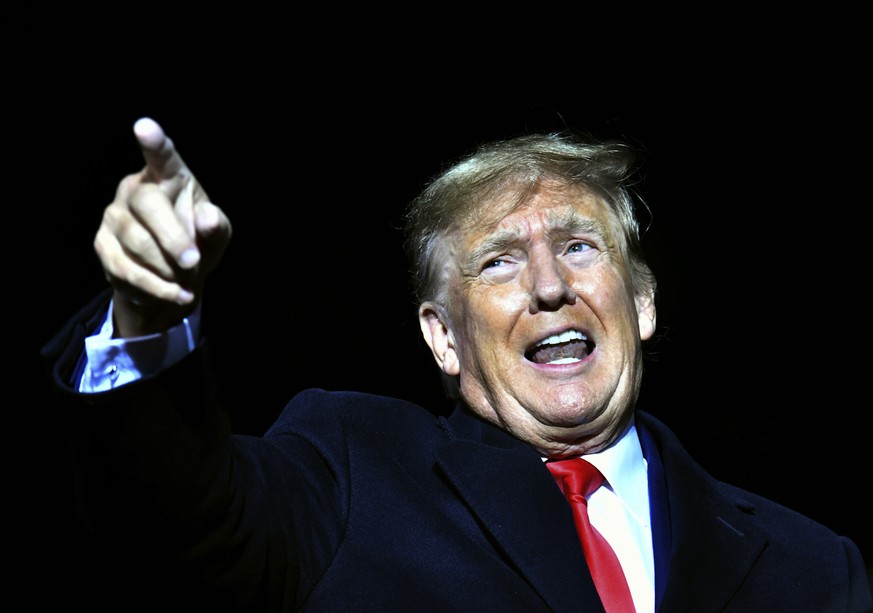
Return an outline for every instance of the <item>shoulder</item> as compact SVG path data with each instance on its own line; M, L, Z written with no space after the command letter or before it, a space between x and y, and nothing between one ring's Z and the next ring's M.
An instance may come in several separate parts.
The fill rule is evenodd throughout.
M289 434L305 435L360 436L372 436L382 438L431 436L442 431L437 416L423 407L409 401L382 395L352 391L332 391L316 388L311 388L302 391L291 398L278 418L265 435L267 438Z
M394 478L400 464L425 475L433 461L434 449L448 438L440 418L419 405L397 398L353 391L331 391L313 388L299 392L289 401L280 415L259 442L259 448L276 457L285 457L284 465L308 466L313 474L327 466L332 480L356 479L360 482L375 478Z
M692 457L669 427L650 414L639 412L636 421L647 433L654 441L663 469L671 505L677 513L682 508L697 520L706 515L720 517L722 521L732 520L738 529L760 532L767 535L772 547L784 552L817 551L817 555L844 557L849 541L818 521L766 496L720 480L713 476Z

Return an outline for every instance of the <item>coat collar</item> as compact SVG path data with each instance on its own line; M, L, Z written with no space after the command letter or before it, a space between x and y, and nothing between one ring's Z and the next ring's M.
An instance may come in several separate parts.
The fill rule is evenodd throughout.
M535 450L502 430L478 418L460 405L448 418L441 419L449 439L435 449L436 465L492 538L496 547L538 593L551 609L557 611L597 611L602 609L576 534L569 506Z

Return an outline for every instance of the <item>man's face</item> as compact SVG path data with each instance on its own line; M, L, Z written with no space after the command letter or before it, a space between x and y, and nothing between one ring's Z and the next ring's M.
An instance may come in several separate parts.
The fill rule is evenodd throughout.
M541 185L525 203L501 219L462 227L450 233L443 244L448 301L446 309L429 302L420 308L421 328L441 368L449 375L459 375L461 395L472 410L552 457L596 451L609 445L627 424L637 395L641 373L641 340L651 337L655 323L653 296L648 292L636 295L631 283L616 221L601 200L584 189Z

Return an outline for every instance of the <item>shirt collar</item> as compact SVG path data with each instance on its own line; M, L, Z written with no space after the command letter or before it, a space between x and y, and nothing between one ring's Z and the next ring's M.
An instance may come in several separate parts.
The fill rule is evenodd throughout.
M639 520L648 517L648 490L647 463L644 457L634 421L630 425L620 439L615 444L600 452L586 455L583 457L598 468L606 479L606 484L622 502Z

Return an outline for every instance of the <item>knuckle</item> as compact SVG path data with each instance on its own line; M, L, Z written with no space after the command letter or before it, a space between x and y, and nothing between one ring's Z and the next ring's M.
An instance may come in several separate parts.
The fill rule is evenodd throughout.
M121 179L116 190L116 195L118 199L125 199L126 195L136 188L136 187L141 181L142 173L134 173L126 176Z
M151 183L139 184L135 189L132 190L128 198L128 205L133 212L140 215L146 214L160 207L163 203L161 198L162 193L159 187Z
M122 280L125 276L123 263L117 254L104 250L100 250L100 258L104 273L107 279L114 283L119 280Z
M104 210L102 220L103 225L112 228L118 226L122 217L125 213L123 206L120 202L116 201L107 206Z
M127 250L139 254L144 254L151 250L152 242L150 236L143 230L141 226L131 225L127 225L119 230L119 239Z

